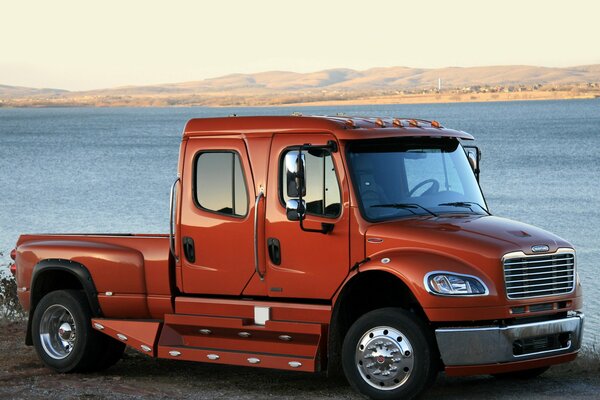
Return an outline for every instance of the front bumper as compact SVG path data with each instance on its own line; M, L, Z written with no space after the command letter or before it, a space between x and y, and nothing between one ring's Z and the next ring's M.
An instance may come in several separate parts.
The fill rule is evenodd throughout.
M577 352L581 345L584 316L581 312L563 319L515 325L503 327L495 326L490 327L444 328L436 329L435 333L441 357L446 366L465 366L515 362L535 359Z

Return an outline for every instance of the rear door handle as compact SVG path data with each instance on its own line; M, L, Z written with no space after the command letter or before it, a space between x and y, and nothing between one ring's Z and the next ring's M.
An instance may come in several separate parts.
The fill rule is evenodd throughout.
M281 252L280 243L278 239L274 238L268 238L267 243L268 251L271 262L275 265L280 265L281 263Z
M188 262L193 263L195 262L195 251L194 240L190 237L183 237L183 247L184 255Z

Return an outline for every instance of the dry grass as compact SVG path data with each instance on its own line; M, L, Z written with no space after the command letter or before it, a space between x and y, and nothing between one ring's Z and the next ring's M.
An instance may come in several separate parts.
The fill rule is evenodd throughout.
M25 314L19 302L17 294L17 287L15 279L12 275L0 273L0 322L15 321L24 320ZM0 269L6 265L0 264ZM2 252L0 252L0 257L4 256Z

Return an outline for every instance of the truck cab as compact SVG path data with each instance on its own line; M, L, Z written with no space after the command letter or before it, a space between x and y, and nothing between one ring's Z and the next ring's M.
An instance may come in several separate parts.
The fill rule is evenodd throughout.
M504 374L540 374L551 365L574 360L580 347L583 323L581 287L576 270L575 250L568 242L544 230L492 215L478 184L480 153L468 133L443 127L439 122L413 119L303 116L243 117L192 119L185 126L180 149L178 174L171 190L170 235L23 235L15 252L20 301L31 311L28 338L48 366L67 373L94 365L90 344L67 340L74 329L88 331L118 356L125 344L153 357L308 371L343 371L353 388L372 398L410 398L424 391L441 369L449 375ZM108 366L112 360L97 363Z

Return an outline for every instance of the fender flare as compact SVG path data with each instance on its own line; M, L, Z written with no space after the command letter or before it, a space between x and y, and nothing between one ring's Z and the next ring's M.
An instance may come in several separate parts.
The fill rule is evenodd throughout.
M372 267L366 270L358 268L348 275L332 299L332 312L330 322L330 329L327 342L327 376L339 377L343 376L342 370L336 367L337 363L341 361L341 354L336 351L341 346L343 339L340 335L340 331L339 320L342 301L345 297L347 291L351 290L354 285L359 279L361 273L377 272L384 273L398 280L407 289L408 293L416 299L416 297L410 285L406 282L406 278L393 269L386 268L372 263L370 259L366 264L369 265L370 261Z
M33 268L30 289L30 306L26 337L26 345L32 345L32 318L36 307L41 297L37 294L42 283L43 274L49 271L58 271L67 273L73 276L80 284L83 289L93 316L98 317L102 317L102 311L98 299L98 293L96 289L91 275L88 269L82 264L70 260L60 259L46 259L37 263Z

